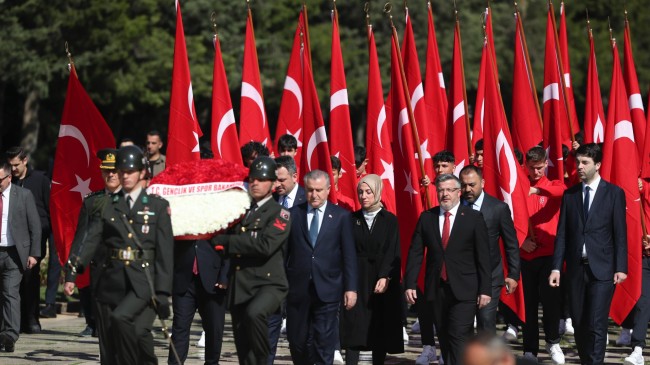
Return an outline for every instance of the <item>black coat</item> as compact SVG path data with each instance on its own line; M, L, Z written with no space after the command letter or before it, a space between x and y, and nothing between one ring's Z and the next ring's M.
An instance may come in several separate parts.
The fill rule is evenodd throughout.
M26 176L21 180L17 178L12 178L12 184L25 188L31 191L33 195L41 222L42 231L50 231L50 210L49 206L50 196L50 179L41 171L35 170L28 165Z
M396 216L383 209L378 212L372 225L372 229L369 229L361 210L352 213L353 233L357 255L358 277L358 294L356 306L348 311L342 310L340 314L340 321L341 343L342 347L364 350L380 349L390 353L402 353L404 349L402 336L401 307L402 296L400 284L400 247L398 222ZM374 289L377 282L381 278L389 278L387 291L382 294L375 294Z

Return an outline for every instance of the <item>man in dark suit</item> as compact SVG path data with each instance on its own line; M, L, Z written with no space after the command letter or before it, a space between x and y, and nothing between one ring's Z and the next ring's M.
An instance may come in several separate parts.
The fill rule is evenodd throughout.
M19 335L21 317L19 288L24 271L35 266L41 255L41 225L39 216L33 196L29 190L11 184L11 166L6 162L2 162L0 169L0 301L2 307L2 315L0 323L0 343L6 352L13 352Z
M335 333L338 329L338 311L342 300L345 309L350 309L356 304L357 290L357 266L356 249L352 233L352 219L349 212L327 201L331 187L328 174L320 170L313 170L305 175L304 182L308 202L292 208L292 226L289 238L287 257L287 277L289 281L289 293L287 299L287 333L293 363L298 364L332 364L338 337Z
M193 241L174 241L174 270L172 298L173 309L172 340L181 362L184 363L187 357L189 348L190 329L195 312L198 309L206 336L205 357L205 364L218 364L222 346L226 304L225 299L227 284L228 261L214 250L210 242L203 240ZM177 364L175 356L170 348L168 359L168 364Z
M232 315L233 329L239 362L243 364L266 364L269 356L269 332L267 319L269 315L277 311L287 292L287 282L284 266L283 252L291 226L289 211L281 207L272 197L272 189L276 182L276 162L268 156L259 156L251 163L249 173L249 194L252 199L251 206L245 218L228 233L218 235L211 240L217 250L230 257L228 304Z
M603 152L597 144L584 144L576 151L577 171L582 182L566 190L562 202L554 252L552 271L549 277L549 284L554 287L560 286L560 270L566 261L566 270L565 285L569 285L569 307L575 330L575 337L581 362L585 364L602 364L605 354L608 320L608 315L615 285L623 282L627 276L627 253L626 208L625 194L622 189L603 180L599 174Z
M508 294L512 294L517 287L520 274L520 266L519 245L509 206L505 203L488 194L483 190L485 183L480 168L473 165L468 165L461 170L460 175L462 194L462 203L483 214L488 231L489 241L489 251L492 270L492 284L491 301L487 306L479 310L477 317L477 328L479 332L488 332L496 335L496 313L502 288L505 283ZM499 239L502 239L507 261L507 277L504 278L504 267L501 254Z
M148 194L141 186L146 173L143 151L135 146L126 146L119 149L116 157L122 189L116 194L98 197L94 204L85 244L88 248L81 251L80 256L71 259L67 269L77 273L79 268L87 266L99 250L105 250L104 259L94 294L98 307L99 337L105 339L106 353L110 355L101 357L102 364L157 364L157 358L154 352L152 330L156 312L163 319L170 315L168 298L172 288L173 258L173 238L171 225L169 203L160 197ZM66 282L66 292L74 288L74 282Z
M426 266L424 292L426 299L434 302L434 322L438 331L442 354L446 364L451 365L461 364L462 352L465 342L472 334L474 317L478 310L488 305L491 299L492 287L490 254L488 244L488 233L482 213L460 204L461 190L460 180L452 174L441 174L436 179L436 184L439 206L423 212L418 220L409 251L404 279L406 300L413 305L417 298L416 290L417 280L426 248Z

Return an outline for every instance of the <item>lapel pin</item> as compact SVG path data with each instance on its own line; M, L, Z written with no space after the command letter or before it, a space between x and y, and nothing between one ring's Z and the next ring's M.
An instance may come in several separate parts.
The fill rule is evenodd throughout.
M357 218L356 223L357 225L361 225L360 219L359 221Z
M332 215L330 214L329 213L328 218L332 218Z

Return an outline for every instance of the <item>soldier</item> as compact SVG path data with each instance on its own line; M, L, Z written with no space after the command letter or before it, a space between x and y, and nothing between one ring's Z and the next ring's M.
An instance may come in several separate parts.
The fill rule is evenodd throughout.
M68 268L75 272L87 265L100 247L105 251L102 261L98 262L99 276L96 280L95 300L97 301L100 336L104 344L108 356L101 356L102 364L158 364L154 353L151 329L157 312L162 320L170 315L168 298L171 292L173 267L173 240L168 202L143 190L140 181L146 176L143 151L133 145L119 148L117 155L117 167L122 188L117 194L98 197L92 207L92 215L83 249L78 256L69 259ZM74 287L73 282L66 282L66 291L70 292Z
M273 158L264 156L256 158L252 163L249 172L249 194L252 199L251 206L245 218L226 234L219 235L211 240L215 248L231 258L228 301L232 317L233 328L238 357L241 364L266 364L269 353L269 345L267 317L278 309L288 290L288 285L285 273L283 252L290 229L289 212L281 207L272 197L272 189L275 183L277 166Z

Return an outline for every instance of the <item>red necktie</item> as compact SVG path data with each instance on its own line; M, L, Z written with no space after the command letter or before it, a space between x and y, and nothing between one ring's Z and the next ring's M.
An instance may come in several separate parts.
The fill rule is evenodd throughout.
M442 244L443 250L447 251L446 250L448 244L450 233L450 219L451 213L447 211L448 212L444 212L444 222L443 226L441 240L442 238ZM443 260L441 272L441 276L442 280L446 282L448 280L446 266L444 259Z
M199 273L198 268L198 264L196 256L195 257L194 259L192 271L194 275L198 275Z

